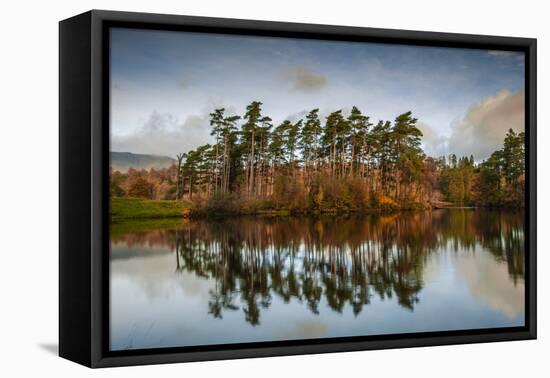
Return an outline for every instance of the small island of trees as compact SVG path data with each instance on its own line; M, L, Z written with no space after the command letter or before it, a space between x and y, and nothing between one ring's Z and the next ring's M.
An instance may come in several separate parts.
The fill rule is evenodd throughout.
M225 108L215 109L210 115L212 143L178 154L172 166L164 169L137 170L131 168L126 172L110 171L110 192L114 202L119 196L180 203L174 209L188 208L195 214L256 213L269 212L304 213L368 211L388 211L446 206L524 207L525 165L525 134L510 129L503 140L503 148L492 153L488 159L477 163L473 156L429 157L421 147L422 133L410 111L397 116L394 121L373 122L354 105L348 115L338 109L322 120L317 109L311 110L304 118L297 121L286 120L276 126L270 117L263 114L261 101L254 101L248 105L243 116L226 114Z

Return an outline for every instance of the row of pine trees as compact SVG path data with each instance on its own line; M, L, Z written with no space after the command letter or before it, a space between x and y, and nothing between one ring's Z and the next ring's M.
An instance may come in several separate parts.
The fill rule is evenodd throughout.
M401 204L423 204L442 200L460 204L481 203L494 206L505 204L521 204L523 199L525 142L524 134L509 130L502 150L494 152L488 160L480 164L475 164L473 156L458 158L454 155L435 159L426 155L421 147L422 133L410 111L397 116L393 122L383 121L373 122L354 105L347 116L341 109L321 118L318 109L313 109L302 119L275 124L271 118L263 113L261 101L254 101L247 106L243 116L226 114L225 108L215 109L210 115L212 143L177 155L177 162L166 176L164 197L191 201L226 198L242 200L263 199L285 204L290 201L297 207L321 207L330 198L328 206L338 206L339 197L355 197L353 207L375 206L382 199L397 206ZM148 188L143 181L139 184L146 187L148 195L138 190L115 188L116 195L154 196L154 188ZM116 186L127 178L118 172L114 181Z
M278 176L283 176L290 180L302 180L307 189L311 189L313 179L320 174L341 179L353 177L360 178L373 191L380 191L402 199L420 177L425 156L420 146L422 133L416 126L417 121L410 112L398 116L393 124L387 121L380 121L375 125L357 107L353 107L348 117L344 116L342 110L332 112L324 121L319 118L319 109L312 109L304 118L294 122L287 120L278 125L274 125L271 118L262 114L262 103L256 101L248 105L244 116L226 116L223 108L217 109L209 115L214 142L178 155L177 199L184 195L190 197L199 190L207 195L236 192L251 197L265 197L273 194L275 181Z

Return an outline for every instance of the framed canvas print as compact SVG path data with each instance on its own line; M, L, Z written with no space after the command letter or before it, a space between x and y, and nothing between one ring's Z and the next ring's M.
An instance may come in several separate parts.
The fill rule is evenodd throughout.
M528 339L536 338L536 40L531 39L101 11L92 11L60 22L60 356L91 367L97 367Z

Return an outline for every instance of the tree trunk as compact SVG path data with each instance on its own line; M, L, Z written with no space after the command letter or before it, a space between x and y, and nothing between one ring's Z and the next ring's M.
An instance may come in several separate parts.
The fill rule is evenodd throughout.
M219 146L219 139L217 133L216 136L216 140L215 157L215 161L213 165L214 169L214 193L218 192L217 191L218 185L218 178L219 158L219 149L218 144Z
M263 163L263 136L260 136L260 146L258 163L257 168L258 171L256 176L259 180L258 185L256 192L256 196L262 196L262 181L263 177L262 173Z
M227 136L224 136L224 145L223 160L222 181L222 192L225 194L227 191L227 159Z
M251 150L250 169L249 190L249 194L253 193L254 185L254 169L255 149L255 131L253 127L252 132L252 136L251 140L252 140Z

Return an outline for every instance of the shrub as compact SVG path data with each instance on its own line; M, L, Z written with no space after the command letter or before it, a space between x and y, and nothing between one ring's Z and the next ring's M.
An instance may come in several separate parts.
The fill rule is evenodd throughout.
M243 202L241 206L242 213L251 214L256 214L263 211L273 210L275 207L273 201L268 199L251 199Z
M373 198L373 207L374 207L382 211L392 211L399 210L400 206L396 201L389 197L384 195L378 195L374 197Z
M346 181L348 194L350 200L349 207L352 209L359 210L366 209L370 207L370 199L369 192L367 186L361 179L357 178L351 178Z
M145 179L141 177L137 176L130 179L129 188L127 193L129 197L152 198L153 190L153 185L151 184Z
M196 198L193 204L193 214L211 215L213 216L231 214L235 214L240 212L239 201L235 196L231 195L216 195L208 199Z
M286 209L294 211L301 211L307 209L309 201L308 197L308 193L302 180L293 178L283 175L279 175L275 178L274 187L274 193L272 197L273 202L272 203L273 207L280 209Z

